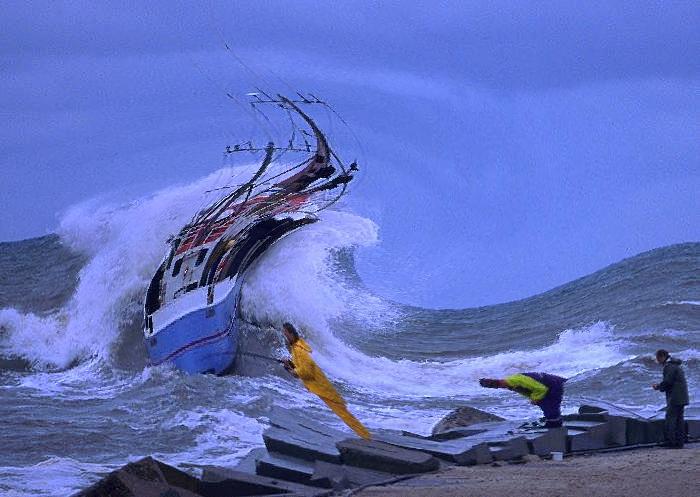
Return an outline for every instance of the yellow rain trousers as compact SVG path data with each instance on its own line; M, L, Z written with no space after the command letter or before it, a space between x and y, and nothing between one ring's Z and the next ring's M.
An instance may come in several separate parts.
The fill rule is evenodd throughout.
M364 439L370 440L370 435L367 429L348 411L344 400L330 382L323 372L311 357L312 348L302 339L298 338L291 346L291 359L296 373L309 391L320 397L336 415L340 417L351 429Z

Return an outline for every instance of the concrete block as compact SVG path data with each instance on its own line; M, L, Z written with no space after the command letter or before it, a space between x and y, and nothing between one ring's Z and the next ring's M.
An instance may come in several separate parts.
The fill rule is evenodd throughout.
M609 424L591 421L567 421L564 425L567 430L567 452L586 451L603 449L609 446L607 442L609 431Z
M695 439L700 438L700 419L686 419L686 431L688 438Z
M645 428L645 443L662 443L665 439L665 431L664 426L666 421L662 419L656 419L650 421L646 423Z
M349 438L353 436L352 432L344 432L331 427L317 421L300 413L275 406L270 411L268 418L272 426L296 432L299 431L310 432L317 436L326 437L333 439L333 443Z
M594 451L608 448L605 440L605 436L594 432L593 433L585 432L580 432L573 430L569 430L567 437L567 452Z
M467 466L483 464L490 464L493 460L493 456L488 444L484 443L475 445L467 451L459 455L458 459L454 462L461 466Z
M383 442L400 447L424 452L448 461L460 464L464 459L471 460L474 455L466 455L479 441L468 439L459 439L443 441L438 441L420 438L403 436L397 432L392 432L385 430L374 434L374 439Z
M514 459L530 454L526 436L521 436L519 437L513 438L505 442L501 442L497 444L492 444L490 450L495 461L502 461Z
M318 459L334 463L340 462L339 454L333 439L307 430L300 430L293 432L274 427L266 429L263 435L263 440L267 449L271 453L276 452L280 454L305 460L314 461Z
M340 452L343 464L389 473L402 474L422 473L436 470L440 467L438 459L431 455L423 452L407 449L375 440L349 439L337 443L337 447Z
M327 482L335 491L347 488L356 487L388 481L396 477L394 474L376 471L351 466L331 464L321 461L315 462L314 472L310 482Z
M623 446L627 444L627 418L624 417L611 415L612 416L608 416L608 433L606 439L607 445L612 447L617 446Z
M244 456L242 457L232 469L239 471L246 472L252 474L256 474L256 464L258 460L268 455L268 453L265 447L258 448L252 449Z
M196 478L173 467L165 464L150 457L147 457L124 466L114 471L93 485L78 493L73 497L160 497L164 495L171 495L175 497L202 497L198 492L200 482Z
M552 452L566 452L567 442L567 429L564 427L539 430L527 435L526 436L530 453L540 456L548 455Z
M626 445L635 445L647 443L647 427L648 421L636 418L624 418L626 427Z
M199 491L202 497L239 497L255 495L266 495L283 494L287 496L294 495L313 497L327 496L331 494L331 490L284 481L280 479L265 477L223 468L205 467L203 477L199 487Z
M314 463L277 454L269 454L258 460L256 464L256 474L272 478L282 479L287 481L309 485L314 471Z

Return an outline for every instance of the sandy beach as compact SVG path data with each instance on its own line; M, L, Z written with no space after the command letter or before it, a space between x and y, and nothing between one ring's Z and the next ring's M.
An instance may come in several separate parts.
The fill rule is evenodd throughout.
M441 473L421 476L382 487L369 487L352 495L362 497L388 496L403 497L455 497L459 496L480 497L628 497L633 496L656 497L691 497L700 495L700 444L693 444L682 450L655 448L568 458L561 462L536 460L520 464L505 464L494 466L455 467Z

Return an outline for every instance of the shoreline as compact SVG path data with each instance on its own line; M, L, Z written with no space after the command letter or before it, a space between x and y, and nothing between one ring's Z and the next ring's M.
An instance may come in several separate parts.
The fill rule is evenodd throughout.
M460 496L479 497L626 497L640 495L647 497L689 497L700 494L700 442L686 444L685 449L673 450L658 447L633 449L628 451L571 456L561 461L546 460L534 458L520 464L494 463L499 465L458 466L381 486L371 486L335 494L346 497L456 497Z

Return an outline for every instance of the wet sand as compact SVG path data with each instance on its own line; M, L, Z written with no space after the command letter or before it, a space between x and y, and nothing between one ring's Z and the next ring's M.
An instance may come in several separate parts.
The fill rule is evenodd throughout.
M654 448L567 458L562 462L535 460L520 464L504 464L497 466L456 467L440 473L425 475L382 487L369 487L352 495L362 497L388 496L399 497L570 497L687 497L700 496L700 444L696 443L679 450Z

